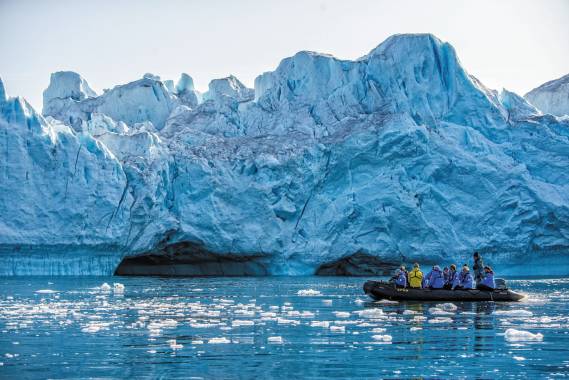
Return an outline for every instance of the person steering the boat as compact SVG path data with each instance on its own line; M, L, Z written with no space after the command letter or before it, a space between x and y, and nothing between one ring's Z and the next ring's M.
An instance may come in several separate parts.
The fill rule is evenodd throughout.
M407 273L405 269L405 266L402 265L397 271L393 277L392 276L392 280L394 280L395 286L399 288L406 288L407 286Z
M464 264L462 270L458 276L457 275L457 280L453 286L452 290L459 290L472 289L474 288L473 283L472 273L471 275L468 265Z
M434 289L441 289L444 287L444 283L445 283L443 274L439 266L435 265L430 273L429 284L429 288Z
M477 286L481 283L485 276L484 268L484 264L482 258L479 253L480 252L475 251L473 255L474 264L473 265L474 276L475 282Z
M493 291L496 287L496 286L494 278L494 273L491 267L485 265L484 270L485 276L483 280L478 284L476 288L480 290L489 291Z
M418 263L414 263L414 268L408 273L409 285L410 288L414 288L418 289L422 288L423 277L423 273L421 272L420 267Z

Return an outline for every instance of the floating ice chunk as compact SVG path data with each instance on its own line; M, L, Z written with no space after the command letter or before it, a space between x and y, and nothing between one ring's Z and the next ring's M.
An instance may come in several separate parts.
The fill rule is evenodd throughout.
M202 340L193 340L192 343L192 345L199 345L204 344L204 341Z
M386 331L386 329L384 328L374 328L373 330L372 328L372 333L380 334Z
M429 309L429 313L433 315L454 315L454 313L446 311L440 308L436 307Z
M42 294L53 294L58 292L59 291L48 289L42 289L35 291L35 293Z
M227 344L231 343L231 341L225 337L220 337L218 338L213 338L209 339L208 343L211 344Z
M374 340L386 342L391 342L392 340L392 336L390 335L373 335L372 337Z
M320 291L315 290L311 289L308 289L304 290L299 290L297 293L297 295L302 296L318 296L322 295Z
M293 320L282 318L278 317L280 318L277 318L277 323L280 324L285 324L298 325L299 323L298 321L294 320Z
M81 330L82 332L87 333L95 333L99 332L102 328L106 327L109 325L108 323L92 322L88 324L83 328Z
M102 291L109 291L111 290L111 286L107 283L106 282L104 283L98 288Z
M125 286L123 284L119 283L114 283L113 285L113 289L114 293L124 293L125 289Z
M330 322L328 321L312 321L311 323L311 327L316 327L329 328L330 324Z
M457 310L458 308L455 304L451 303L445 303L443 304L437 304L436 307L449 312L453 312Z
M176 350L183 348L183 345L177 343L176 339L170 339L172 340L168 340L167 342L169 345L171 349Z
M369 308L371 309L366 309L358 311L353 312L361 317L373 319L382 319L386 318L386 317L382 309L376 308Z
M360 298L357 298L354 302L359 305L363 304L365 301Z
M436 317L436 318L428 320L428 323L434 324L451 323L454 321L450 318L446 317Z
M266 340L271 344L283 344L283 340L281 336L271 336Z
M411 327L410 330L412 332L422 330L422 328L420 327Z
M340 333L345 333L345 326L336 326L334 325L329 327L330 331Z
M273 318L277 316L278 315L274 312L264 312L260 313L260 316L264 318Z
M405 315L413 315L417 314L417 312L412 310L404 310L402 314Z
M518 330L511 328L506 330L505 335L505 339L509 341L542 341L544 336L540 333L535 334L528 331Z
M350 312L334 311L334 315L338 318L349 318L351 314Z
M525 361L526 359L526 358L519 356L513 356L513 359L517 361Z
M398 302L399 301L395 301L384 299L376 301L373 303L378 304L397 304Z
M329 299L326 299L322 300L322 303L325 305L332 305L333 301L334 300Z
M520 309L513 309L511 310L498 310L494 312L495 315L499 315L515 317L530 317L534 315L531 311Z
M254 321L248 320L236 320L232 321L232 327L247 326L252 326L254 325Z
M193 328L208 328L216 326L218 324L206 323L190 323L190 326Z
M540 318L539 319L539 323L548 324L553 322L553 319L549 317L545 316Z

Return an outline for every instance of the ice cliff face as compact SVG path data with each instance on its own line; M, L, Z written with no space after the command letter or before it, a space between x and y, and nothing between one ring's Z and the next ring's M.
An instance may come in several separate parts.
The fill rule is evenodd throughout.
M545 83L526 94L525 97L529 102L545 113L547 113L558 116L569 115L569 74L568 74L560 78Z
M10 274L35 273L142 274L379 274L402 262L444 263L468 261L474 248L482 252L487 262L511 273L569 273L569 120L543 114L514 93L490 91L462 68L452 47L430 35L400 35L391 37L367 55L353 62L305 51L283 60L276 70L257 77L254 92L232 77L212 81L202 102L188 75L175 86L151 75L95 97L76 73L53 78L44 105L44 119L19 99L2 99L0 150L0 193L0 272Z

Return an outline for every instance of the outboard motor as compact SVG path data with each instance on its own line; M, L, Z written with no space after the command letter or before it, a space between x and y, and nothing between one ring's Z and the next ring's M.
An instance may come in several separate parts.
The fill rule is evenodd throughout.
M501 278L496 278L495 281L496 289L502 290L506 290L507 288L506 280Z

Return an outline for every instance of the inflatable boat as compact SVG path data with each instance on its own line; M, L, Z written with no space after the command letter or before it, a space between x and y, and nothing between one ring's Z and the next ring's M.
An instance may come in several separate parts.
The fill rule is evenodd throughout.
M389 300L414 301L489 301L504 302L519 301L525 297L523 294L517 293L506 288L495 289L494 291L486 291L474 289L457 290L433 289L398 288L392 283L377 281L367 281L363 288L365 293L375 300L380 300L385 299Z

